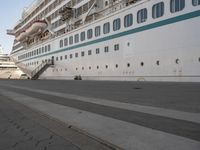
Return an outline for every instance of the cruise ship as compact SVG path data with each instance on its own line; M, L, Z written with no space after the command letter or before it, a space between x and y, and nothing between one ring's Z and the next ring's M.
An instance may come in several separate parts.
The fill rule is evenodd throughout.
M14 63L15 62L11 61L10 56L9 58L8 54L3 54L3 49L1 45L0 46L0 79L20 79L22 74L24 73L18 68L17 67Z
M106 80L147 81L200 82L200 18L200 0L37 0L24 10L21 18L12 30L7 30L7 34L15 36L11 57L18 67L32 79L61 79Z

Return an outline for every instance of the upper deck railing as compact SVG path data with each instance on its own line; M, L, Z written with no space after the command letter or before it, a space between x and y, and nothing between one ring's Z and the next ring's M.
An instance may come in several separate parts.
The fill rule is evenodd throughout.
M32 2L29 6L24 9L23 14L23 18L25 18L29 15L38 7L39 7L39 5L45 0L36 0Z

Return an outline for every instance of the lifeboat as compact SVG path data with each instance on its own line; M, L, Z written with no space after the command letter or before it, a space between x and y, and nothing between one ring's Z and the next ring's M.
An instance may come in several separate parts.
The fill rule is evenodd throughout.
M17 41L21 41L26 40L24 39L28 36L27 35L26 31L22 31L16 38Z
M42 32L43 31L45 31L43 30L47 28L47 24L46 21L42 20L36 20L38 21L34 21L31 25L31 26L26 29L26 32L28 36L30 36L38 34Z

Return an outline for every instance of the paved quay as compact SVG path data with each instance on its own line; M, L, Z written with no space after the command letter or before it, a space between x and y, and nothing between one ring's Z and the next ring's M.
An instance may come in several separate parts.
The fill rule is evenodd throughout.
M40 149L44 150L57 149L61 150L66 149L104 150L109 149L140 150L200 150L200 83L170 83L148 82L121 82L99 81L63 81L39 80L35 81L27 80L0 80L0 150L15 149Z

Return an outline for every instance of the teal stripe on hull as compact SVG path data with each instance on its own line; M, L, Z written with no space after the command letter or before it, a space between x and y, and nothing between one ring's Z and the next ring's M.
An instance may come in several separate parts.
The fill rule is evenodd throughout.
M142 32L148 30L149 30L160 27L171 24L182 21L194 18L200 16L200 10L186 14L182 15L172 18L168 19L158 22L147 25L133 29L116 34L102 38L87 42L73 46L66 48L62 49L46 54L42 55L27 59L23 60L24 61L30 60L54 54L65 51L71 50L82 47L98 43L106 41L125 36L132 34L139 33L137 32ZM21 62L23 61L18 61Z

